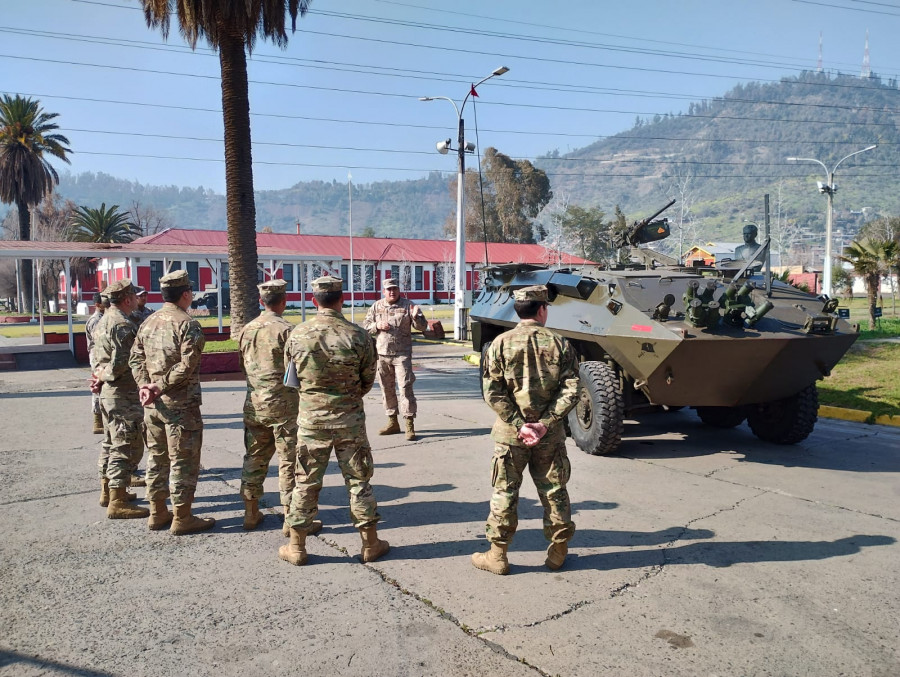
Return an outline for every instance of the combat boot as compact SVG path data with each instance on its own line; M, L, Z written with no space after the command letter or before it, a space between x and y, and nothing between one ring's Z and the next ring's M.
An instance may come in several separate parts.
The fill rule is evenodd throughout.
M165 498L151 500L150 505L150 515L148 521L148 526L150 530L159 530L163 529L171 524L173 520L173 514L168 510Z
M215 525L215 519L211 518L201 518L193 515L191 511L192 499L184 504L174 506L174 517L169 531L174 535L184 535L206 531Z
M308 535L314 535L320 532L323 527L323 523L319 520L314 520L306 531ZM291 528L286 521L283 523L282 532L285 537L290 537Z
M308 557L305 544L307 531L295 528L290 528L290 543L279 547L279 558L288 562L296 566L301 566L307 563Z
M507 557L508 546L492 543L489 551L481 553L476 553L472 555L472 562L475 567L499 575L505 575L509 573L509 563Z
M146 487L146 480L141 476L135 474L131 474L129 481L129 487Z
M359 528L362 540L361 560L365 563L377 560L389 551L390 547L388 542L378 538L376 525Z
M127 498L127 489L124 487L110 489L110 499L107 511L107 517L110 519L132 519L148 517L151 512L147 509L129 505Z
M93 434L103 434L104 432L102 421L102 417L100 412L93 413L93 428L92 430Z
M393 415L388 417L388 421L387 425L379 430L378 433L380 435L388 435L397 434L401 432L399 424L397 415Z
M560 569L563 565L567 555L568 549L566 542L558 543L554 542L548 547L545 565L548 569L555 571Z
M106 478L101 478L101 494L99 504L102 507L108 507L110 498L109 493L108 483L110 481Z
M245 510L245 514L243 522L243 529L248 531L253 530L263 522L265 515L258 510L258 499L250 499L244 498Z
M405 436L407 441L415 441L417 438L416 433L414 427L414 419L411 417L407 417L405 420L405 425L406 431Z

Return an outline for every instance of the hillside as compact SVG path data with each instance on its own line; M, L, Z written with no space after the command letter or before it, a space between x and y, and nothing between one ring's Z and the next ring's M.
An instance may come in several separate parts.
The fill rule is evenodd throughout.
M686 239L737 241L744 221L763 221L763 195L769 192L773 224L781 211L783 223L812 235L824 230L825 198L816 191L815 182L824 179L824 171L816 163L786 163L786 156L818 158L830 166L849 153L877 142L879 148L843 163L837 174L836 229L852 233L866 218L900 214L900 197L893 172L900 164L900 97L896 82L820 73L806 73L771 84L751 83L735 87L718 99L690 103L686 113L635 121L634 128L565 155L549 154L534 163L549 173L554 193L572 204L601 207L610 216L618 203L630 220L645 215L675 196L680 204L666 215L676 219L681 206L690 208L685 221ZM450 185L455 175L434 173L423 179L353 185L353 228L360 233L369 228L378 236L440 238L444 222L455 207ZM166 212L173 226L221 230L225 225L225 196L200 188L148 186L100 174L63 175L59 192L79 204L117 203L127 208L134 200ZM349 209L347 184L313 181L274 191L257 193L257 226L279 232L295 232L298 219L303 232L314 234L346 233Z

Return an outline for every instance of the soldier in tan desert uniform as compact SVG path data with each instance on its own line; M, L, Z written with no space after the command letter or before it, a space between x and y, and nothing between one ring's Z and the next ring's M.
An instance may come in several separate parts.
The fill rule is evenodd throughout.
M193 517L191 510L199 472L202 441L201 396L199 369L205 338L199 323L186 314L193 298L188 273L182 270L167 274L159 280L165 305L141 324L134 344L130 365L139 389L140 400L143 405L148 447L147 496L151 504L151 512L148 524L151 530L160 530L171 523L170 532L177 535L206 531L216 523L214 519ZM166 507L166 500L171 495L175 519Z
M402 411L405 422L406 439L412 441L416 439L414 421L417 411L417 404L413 389L415 378L412 367L412 346L411 329L415 327L421 331L427 328L427 322L420 308L406 298L401 298L398 282L394 279L386 279L383 284L383 298L375 302L366 315L363 327L375 338L378 357L378 378L388 419L387 425L378 431L380 435L396 434L402 432L398 420L398 411ZM400 389L400 406L398 410L397 386L399 382Z

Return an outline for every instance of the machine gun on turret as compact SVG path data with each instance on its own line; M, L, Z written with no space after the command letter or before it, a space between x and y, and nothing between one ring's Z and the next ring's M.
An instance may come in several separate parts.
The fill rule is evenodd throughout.
M645 219L637 222L619 234L613 244L618 248L629 246L635 247L639 245L664 239L670 235L670 230L667 218L653 220L675 203L674 197L670 202Z

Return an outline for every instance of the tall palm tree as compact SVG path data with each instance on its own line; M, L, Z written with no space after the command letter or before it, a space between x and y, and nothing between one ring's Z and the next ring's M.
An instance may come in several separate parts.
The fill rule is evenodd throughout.
M175 14L182 37L194 48L200 38L204 38L211 48L218 50L220 60L226 172L226 195L231 296L231 330L233 335L248 321L258 315L256 226L252 171L251 137L246 57L246 52L251 52L258 38L269 39L281 48L285 47L288 39L285 27L286 14L291 16L292 30L296 30L296 18L306 13L311 0L141 0L147 25L161 30L165 39L169 36L170 14Z
M875 311L881 282L885 275L891 274L893 262L897 254L898 243L892 240L870 237L865 237L853 241L845 248L840 260L851 264L855 273L863 279L866 287L869 312L869 329L873 331L876 327Z
M53 188L60 181L57 172L49 162L47 156L53 156L68 163L68 140L64 135L52 133L60 127L52 122L59 114L45 112L37 100L18 96L3 95L0 99L0 201L10 204L15 203L18 214L20 240L31 240L31 209L52 192ZM33 309L32 286L33 273L32 260L23 260L23 282L26 311Z
M81 206L74 210L71 222L71 235L73 241L82 242L113 243L125 243L130 242L140 235L138 228L131 222L129 212L119 212L119 205L112 205L108 210L104 202L99 209Z

